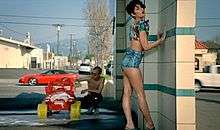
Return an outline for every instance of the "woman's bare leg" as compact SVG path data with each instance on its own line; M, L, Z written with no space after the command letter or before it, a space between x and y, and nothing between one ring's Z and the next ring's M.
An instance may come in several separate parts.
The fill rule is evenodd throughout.
M148 127L149 129L150 127L150 129L154 127L154 125L150 114L149 109L145 96L144 89L143 90L142 76L140 70L141 69L135 68L129 68L125 70L124 73L128 78L131 85L135 91L136 93L137 94L139 107L142 113L143 114Z
M131 102L132 88L129 81L127 76L124 73L123 76L123 83L124 87L123 91L122 104L123 109L126 119L127 122L125 127L130 128L134 128L134 124L132 119L131 108Z

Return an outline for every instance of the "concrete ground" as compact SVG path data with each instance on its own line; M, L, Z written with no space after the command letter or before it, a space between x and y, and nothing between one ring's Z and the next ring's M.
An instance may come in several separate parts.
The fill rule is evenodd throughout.
M51 117L45 122L40 122L37 118L36 108L38 103L42 101L44 97L44 86L33 86L35 87L24 86L20 87L15 85L18 79L0 79L0 130L57 130L88 130L92 129L103 130L120 130L124 128L125 122L124 116L122 112L121 106L121 102L113 100L114 99L108 97L110 95L108 92L112 93L111 82L108 82L109 87L106 88L110 90L103 92L108 96L104 100L100 106L101 107L99 115L86 115L85 113L86 109L82 109L81 116L80 120L76 121L70 121L68 118L68 112L61 113L59 114L55 114ZM218 90L212 91L214 90L204 90L200 92L196 93L196 114L197 130L219 130L220 128L219 124L220 118L220 91ZM77 97L83 97L80 93L81 90L86 88L84 84L83 87L78 87L76 93ZM133 120L137 121L136 119Z
M206 92L204 91L196 93L196 114L197 130L220 130L220 124L219 126L220 120L220 95L219 90L215 90L217 91L208 91Z
M111 88L111 81L105 84L110 85L107 87L108 91L104 92L106 96L103 101L100 105L100 110L99 114L95 115L88 115L85 113L87 109L81 109L81 116L79 120L73 121L69 120L68 111L61 112L57 114L54 114L44 121L40 121L37 117L37 104L41 102L45 98L44 91L44 86L16 86L17 79L0 79L0 130L49 130L92 130L123 130L125 123L124 115L123 115L120 101L115 100L107 93ZM76 89L76 96L79 97L85 96L80 94L81 90L86 88L86 84L82 82L82 86Z
M100 113L98 114L88 115L85 113L87 109L82 109L81 112L81 116L79 120L75 121L70 121L68 117L68 112L64 111L57 114L53 114L52 116L48 117L48 119L43 121L37 119L37 117L36 110L29 110L15 111L17 110L9 111L0 111L0 130L24 130L28 129L35 130L67 130L117 130L123 130L123 129L125 122L120 106L120 103L111 99L105 99L100 106Z

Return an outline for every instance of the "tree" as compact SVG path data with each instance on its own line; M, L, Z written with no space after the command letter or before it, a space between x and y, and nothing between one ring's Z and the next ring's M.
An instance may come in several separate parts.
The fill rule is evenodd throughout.
M89 27L88 30L89 49L88 51L92 54L94 54L97 64L96 62L96 66L97 65L103 66L103 61L108 60L112 53L112 19L110 15L110 13L107 7L107 1L109 0L88 0L87 3L86 8L84 13L86 18L88 21L87 23Z

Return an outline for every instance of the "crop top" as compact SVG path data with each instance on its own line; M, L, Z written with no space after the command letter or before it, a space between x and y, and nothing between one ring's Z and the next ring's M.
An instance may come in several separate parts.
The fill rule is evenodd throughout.
M149 20L141 20L136 23L134 23L130 26L130 30L129 35L130 40L138 40L140 36L140 32L145 31L148 36L149 30Z

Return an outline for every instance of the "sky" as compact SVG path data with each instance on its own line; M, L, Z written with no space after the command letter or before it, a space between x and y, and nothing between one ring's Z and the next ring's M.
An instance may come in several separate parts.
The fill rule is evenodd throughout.
M196 21L197 27L195 28L196 30L196 35L198 39L203 41L212 40L218 35L220 38L220 0L196 0L197 4L197 12ZM206 19L208 18L213 18L211 19ZM203 27L206 26L208 27Z
M31 25L0 23L0 29L3 30L3 34L10 36L14 37L19 40L25 37L24 33L30 32L32 36L32 40L37 43L38 42L45 42L56 41L57 32L57 28L51 25L54 24L65 24L61 29L60 34L60 39L71 39L69 34L73 33L75 38L81 38L85 37L87 31L87 27L85 27L85 20L79 20L79 18L84 18L83 13L83 9L85 9L85 4L86 0L0 0L0 22L30 23L43 24L47 25ZM15 17L7 17L1 15L29 16L49 17L68 18L74 18L72 19L49 19L45 18ZM64 26L66 25L75 25L73 26Z
M56 42L57 37L56 34L57 33L56 28L51 24L75 25L73 26L62 26L60 33L60 39L70 39L69 33L73 33L75 38L80 39L86 37L87 33L86 21L84 20L74 19L77 18L84 18L83 11L85 8L85 4L87 0L0 0L0 30L3 30L3 34L7 37L12 37L18 40L23 40L25 37L25 33L30 32L32 36L32 40L36 43ZM220 10L219 6L220 4L220 0L196 0L197 4L196 29L195 27L196 33L196 37L200 40L206 41L207 40L211 40L218 35L220 36ZM3 15L26 16L53 17L64 18L74 18L72 19L54 19L22 17L7 17ZM47 25L30 25L2 23L1 22L28 23L45 24ZM213 19L206 19L208 18L215 18ZM207 27L201 27L203 26L209 26Z

